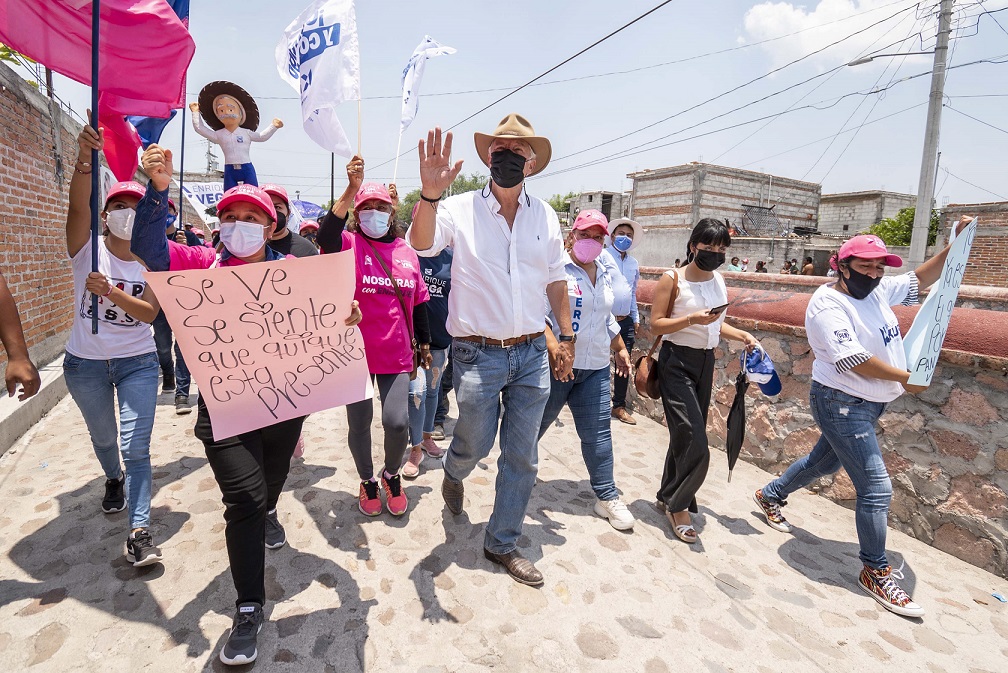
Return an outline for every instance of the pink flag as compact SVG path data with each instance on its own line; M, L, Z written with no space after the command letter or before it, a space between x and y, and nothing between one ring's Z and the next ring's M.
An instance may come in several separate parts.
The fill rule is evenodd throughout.
M106 153L111 163L113 155L117 157L113 169L120 180L130 180L137 164L135 151L140 147L138 137L130 138L120 117L127 115L167 117L171 110L185 106L185 73L195 51L195 45L185 25L166 0L102 0L100 35L100 89L99 120L108 127L114 145ZM88 0L5 0L0 3L0 42L61 74L87 85L91 85L91 21L92 3ZM124 143L132 146L132 160Z

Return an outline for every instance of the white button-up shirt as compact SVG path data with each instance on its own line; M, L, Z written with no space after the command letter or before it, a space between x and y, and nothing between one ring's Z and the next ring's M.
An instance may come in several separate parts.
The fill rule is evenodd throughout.
M577 336L573 368L589 370L607 369L610 361L611 342L621 331L612 311L614 296L612 272L600 260L596 260L596 280L593 286L588 274L565 253L566 264L565 269L574 332ZM558 334L555 317L547 302L548 318L555 334Z
M429 249L416 251L422 257L434 257L447 247L453 247L452 278L447 327L451 336L480 336L492 339L508 339L543 331L545 324L543 296L548 284L566 279L563 241L556 212L544 201L522 192L513 226L509 227L491 190L487 188L452 197L441 202L438 209L433 244ZM406 240L411 242L411 229Z
M626 281L626 290L621 292L619 279L614 277L614 288L616 292L615 301L613 308L614 315L631 317L634 324L639 324L639 314L636 295L640 277L638 260L628 253L623 253L613 248L606 248L600 256L603 262L610 270L616 269Z
M250 163L250 147L252 142L263 142L267 140L278 130L271 123L262 134L239 126L233 133L224 128L215 131L204 124L199 114L191 115L194 129L198 134L218 144L222 149L225 164L237 165Z

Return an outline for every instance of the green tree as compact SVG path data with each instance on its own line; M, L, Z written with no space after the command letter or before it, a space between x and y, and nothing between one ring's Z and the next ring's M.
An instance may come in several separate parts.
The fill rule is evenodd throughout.
M915 215L915 207L900 209L895 218L887 218L874 225L867 232L878 236L889 246L910 246ZM930 246L935 244L940 221L938 212L932 209L927 245Z
M12 50L5 44L0 44L0 62L8 63L14 65L22 65L26 62L34 65L35 61L19 53ZM40 83L30 78L27 83L37 89Z
M579 195L573 191L566 194L567 195L555 194L548 200L549 205L558 213L567 213L569 209L569 201Z
M445 196L455 195L484 188L488 180L488 176L474 172L467 175L460 173L453 182ZM412 209L420 199L420 189L415 189L400 198L400 204L396 213L396 218L403 222L411 222Z
M204 209L205 214L211 217L218 217L217 206L215 205L211 205Z

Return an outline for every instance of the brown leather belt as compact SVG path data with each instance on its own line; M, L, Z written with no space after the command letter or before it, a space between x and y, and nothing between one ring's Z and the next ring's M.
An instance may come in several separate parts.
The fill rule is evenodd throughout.
M455 337L455 339L485 346L491 346L505 348L517 345L528 343L543 335L545 331L540 332L507 339L495 339L479 336L465 336Z

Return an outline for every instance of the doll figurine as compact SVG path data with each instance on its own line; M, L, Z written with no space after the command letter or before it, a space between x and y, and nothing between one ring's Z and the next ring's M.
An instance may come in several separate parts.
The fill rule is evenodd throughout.
M225 81L216 81L208 84L200 91L197 103L190 103L193 127L198 134L220 146L224 156L224 192L240 183L258 186L256 173L250 159L250 147L252 142L265 142L284 124L280 119L273 119L272 124L262 133L257 132L259 121L259 110L253 98L241 86Z

